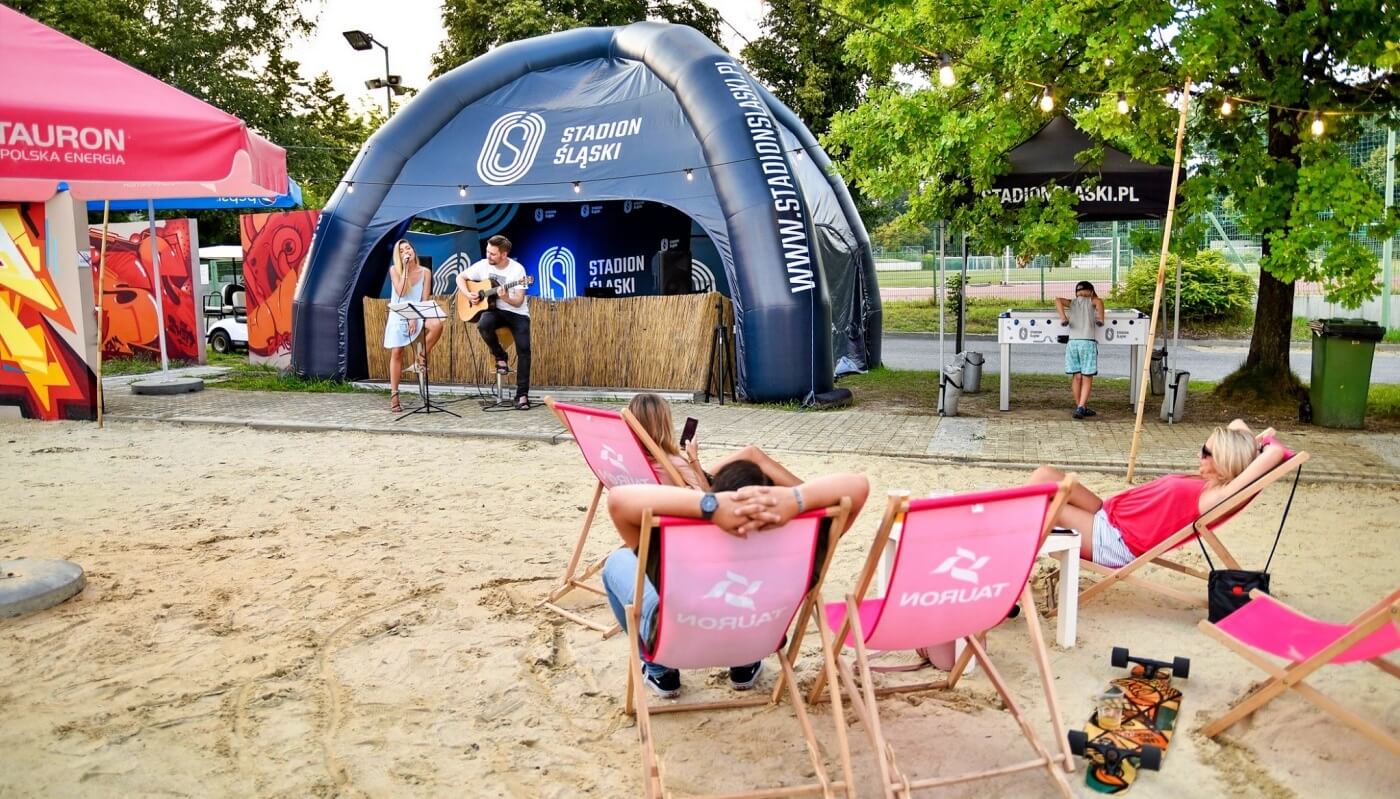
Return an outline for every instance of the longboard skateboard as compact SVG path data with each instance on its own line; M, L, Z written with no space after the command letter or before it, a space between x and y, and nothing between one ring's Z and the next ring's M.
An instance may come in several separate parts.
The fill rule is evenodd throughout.
M1072 752L1087 757L1093 767L1086 770L1086 785L1097 793L1114 794L1126 791L1135 780L1139 769L1159 770L1163 754L1170 744L1182 697L1181 691L1171 685L1173 677L1184 679L1189 676L1190 659L1177 657L1170 663L1143 658L1131 657L1125 648L1115 647L1112 652L1112 666L1122 668L1132 664L1130 676L1112 680L1108 694L1122 697L1122 718L1117 727L1110 729L1101 724L1097 708L1082 730L1069 731L1068 736Z

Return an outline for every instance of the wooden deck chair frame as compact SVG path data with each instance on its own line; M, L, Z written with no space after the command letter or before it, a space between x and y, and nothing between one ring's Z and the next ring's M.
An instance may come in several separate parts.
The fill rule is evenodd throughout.
M831 521L824 561L816 566L815 578L800 606L789 631L790 642L776 653L782 670L772 691L766 695L721 701L681 703L649 707L645 688L639 636L634 632L640 628L640 610L635 601L626 607L629 643L625 713L636 716L643 758L644 797L652 799L668 796L664 788L664 767L656 750L651 714L772 706L778 704L785 688L804 738L817 782L783 787L695 797L690 799L752 799L819 794L824 797L834 797L839 790L849 797L855 797L853 772L841 697L835 687L836 665L831 632L821 612L815 612L821 637L824 663L821 675L831 680L830 697L843 780L830 781L793 669L810 619L820 602L820 590L840 538L849 520L851 505L850 498L843 498L839 504L824 509ZM643 515L638 555L638 569L633 597L641 597L652 536L657 521L649 509Z
M569 560L560 581L539 605L581 625L600 632L607 638L621 631L621 627L615 623L608 625L594 621L559 605L558 601L575 589L606 597L606 591L590 582L601 570L606 558L599 558L580 572L580 564L589 533L605 489L603 482L598 480ZM670 485L685 486L684 480L666 453L662 451L630 411L624 408L620 414L646 452L650 454ZM565 429L573 432L566 415L556 407L556 401L547 395L543 402L558 416Z
M1304 681L1340 654L1387 624L1400 628L1400 590L1397 590L1358 615L1347 624L1351 630L1311 657L1280 667L1253 648L1206 620L1199 621L1199 629L1268 674L1270 679L1256 687L1239 700L1221 717L1205 726L1202 731L1208 737L1215 737L1285 693L1291 690L1396 756L1400 756L1400 739L1344 707ZM1366 661L1393 677L1400 677L1400 667L1380 657ZM1251 598L1259 597L1261 591L1251 591Z
M1195 596L1145 578L1136 573L1145 566L1151 564L1207 581L1210 576L1207 571L1187 566L1164 557L1167 553L1196 536L1215 553L1227 569L1238 570L1242 567L1209 526L1235 513L1270 485L1289 473L1297 470L1311 458L1307 452L1299 451L1262 476L1202 514L1193 522L1123 566L1112 568L1081 558L1081 567L1104 577L1080 592L1079 601L1081 605L1101 595L1114 585L1121 583L1142 587L1189 605L1206 607L1208 602L1204 591Z
M1018 600L1031 640L1033 653L1050 714L1053 731L1062 751L1052 755L1034 734L977 634L962 638L965 647L943 680L875 688L864 634L859 617L859 605L870 588L896 521L908 511L909 492L891 492L879 528L853 592L846 595L846 612L832 648L836 669L856 716L865 729L877 759L884 797L910 796L914 790L967 782L1035 769L1044 768L1063 797L1073 797L1064 773L1073 771L1075 765L1053 683L1048 654L1029 579ZM1038 757L1008 766L948 777L913 779L903 773L883 732L876 705L878 697L899 693L955 688L971 658L975 656ZM1059 510L1077 481L1072 473L1061 481L1048 507L1035 551L1039 552ZM842 641L850 634L856 653L856 668L839 654ZM818 701L826 674L820 674L808 694L809 703Z

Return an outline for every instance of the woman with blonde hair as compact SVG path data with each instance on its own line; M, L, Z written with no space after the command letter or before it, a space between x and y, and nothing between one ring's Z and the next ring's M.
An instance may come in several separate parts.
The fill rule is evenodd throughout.
M1171 474L1102 499L1082 485L1077 485L1055 519L1056 526L1078 530L1082 534L1081 557L1111 568L1123 566L1196 520L1203 513L1239 491L1284 461L1289 452L1269 433L1258 440L1243 420L1236 419L1227 427L1216 427L1201 448L1196 475ZM1050 466L1040 466L1027 483L1059 482L1066 473Z
M404 352L417 338L420 326L426 325L426 334L423 346L412 369L426 368L428 354L442 335L442 320L412 320L390 313L384 335L384 347L391 350L389 373L391 393L391 412L400 412L399 385L403 367ZM411 242L401 238L393 247L393 261L389 270L391 282L391 304L409 301L424 301L431 297L431 270L421 265Z
M789 487L801 484L801 480L758 447L750 445L711 464L709 472L700 466L698 444L695 438L686 443L684 455L676 441L670 405L666 399L654 393L639 393L632 398L628 408L659 448L668 455L687 486L704 491L712 475L731 462L745 460L755 463L774 485Z

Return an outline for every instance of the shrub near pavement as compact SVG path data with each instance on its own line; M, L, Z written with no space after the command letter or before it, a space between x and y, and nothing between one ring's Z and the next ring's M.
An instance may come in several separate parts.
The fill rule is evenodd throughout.
M1164 314L1172 314L1175 297L1175 271L1179 262L1182 268L1181 287L1181 319L1195 321L1220 321L1238 319L1252 308L1255 289L1254 280L1230 265L1220 253L1215 251L1201 251L1187 258L1172 256L1168 263L1162 301ZM1119 307L1133 307L1146 312L1152 304L1158 265L1154 258L1138 258L1128 272L1125 280L1111 294L1108 304Z

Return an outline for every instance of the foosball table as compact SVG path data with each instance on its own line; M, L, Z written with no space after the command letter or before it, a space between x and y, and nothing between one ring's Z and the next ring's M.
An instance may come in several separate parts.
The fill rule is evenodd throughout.
M1055 309L1011 309L1000 314L998 321L998 343L1000 347L1000 410L1009 411L1011 347L1018 344L1067 344L1069 328L1062 323ZM1129 348L1129 360L1130 398L1138 397L1138 384L1142 377L1142 359L1147 351L1149 319L1148 315L1134 309L1112 310L1105 311L1105 322L1096 329L1096 340L1100 348L1108 346L1125 346Z

